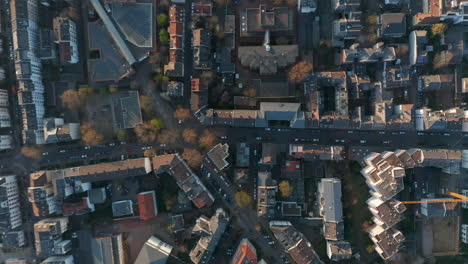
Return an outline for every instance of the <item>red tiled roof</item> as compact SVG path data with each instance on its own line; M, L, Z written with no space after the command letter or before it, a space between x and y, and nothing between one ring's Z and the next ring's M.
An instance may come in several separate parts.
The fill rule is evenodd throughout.
M84 214L90 211L86 198L83 198L81 202L73 203L64 203L62 209L62 214L65 216L70 216L74 214L79 215Z
M300 171L300 165L301 165L299 161L287 161L286 160L285 165L283 168L284 171L293 172Z
M204 16L211 16L212 14L212 3L210 2L205 2L199 1L194 3L194 14L198 14Z
M147 220L153 218L157 215L157 209L155 193L154 191L149 191L147 192L140 193L136 196L138 197L139 209L139 216L141 220Z
M172 62L183 62L184 56L183 50L181 49L171 49L169 52L169 61Z
M257 264L257 258L256 251L252 244L246 239L243 239L236 252L233 258L231 263L234 264Z
M171 22L170 24L169 31L169 35L172 36L176 35L183 36L183 32L184 24L179 22Z
M193 78L191 81L191 90L193 91L197 91L206 90L207 88L207 87L203 85L200 79L201 78Z
M183 38L180 36L175 35L170 37L170 48L173 49L182 49L183 42Z

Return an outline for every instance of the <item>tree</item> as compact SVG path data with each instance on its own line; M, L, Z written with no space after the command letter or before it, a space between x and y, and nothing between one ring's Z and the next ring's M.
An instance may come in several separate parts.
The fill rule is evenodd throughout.
M293 190L293 188L289 182L290 181L284 180L279 183L279 189L281 193L282 197L288 197L292 194Z
M238 206L242 208L246 207L251 205L253 201L252 197L246 192L244 191L239 191L235 193L235 197L234 198Z
M157 118L154 118L150 121L153 126L158 130L162 129L164 127L163 122L162 120Z
M442 34L446 31L448 27L447 24L441 23L435 23L437 24L433 24L431 27L432 36L438 36Z
M289 77L292 82L299 83L305 80L313 70L313 66L311 62L307 61L302 61L293 66L289 73Z
M80 97L78 91L72 89L68 89L60 95L60 98L65 107L69 108L71 110L77 110L81 106L82 102Z
M136 80L132 80L130 83L130 89L135 90L137 90L139 87L139 85L137 81Z
M161 57L160 53L156 52L151 52L149 56L149 63L153 65L158 66L161 64Z
M206 129L205 129L203 134L199 139L199 144L207 148L210 148L214 146L216 142L216 136L210 131Z
M140 142L145 143L153 142L157 139L156 138L158 131L150 122L145 122L135 127L134 130L137 137Z
M147 157L153 157L157 154L156 153L154 149L149 149L144 151L144 156Z
M187 119L191 117L191 113L189 109L179 106L174 113L174 117L178 119L179 120L185 121Z
M200 78L201 82L202 82L203 86L209 86L215 79L215 73L210 71L205 71L201 74Z
M286 1L288 5L288 6L293 7L297 6L297 0L286 0Z
M25 157L30 158L35 160L39 160L42 159L42 152L40 148L36 146L24 146L23 148L22 146L21 152Z
M366 251L369 255L370 254L374 253L375 249L375 246L373 245L369 245L366 247Z
M190 167L195 168L199 168L202 163L203 159L203 156L198 150L194 149L184 149L184 151L182 155L183 159L186 160L187 163Z
M140 97L140 103L141 107L146 114L151 115L152 115L154 111L153 104L151 97L143 95L141 96Z
M109 91L110 93L114 93L118 91L119 90L118 85L114 84L110 84L112 85L109 85Z
M119 130L117 134L117 139L120 141L127 141L129 139L129 135L127 130L123 129L121 130Z
M163 45L168 45L169 41L169 35L166 29L165 28L161 28L163 29L160 29L159 34L159 40L162 46Z
M157 24L160 28L164 28L167 27L169 20L168 15L165 13L160 13L157 17Z
M369 26L373 26L377 25L378 19L377 15L373 14L372 15L368 15L367 19L366 20L366 24Z
M272 4L276 6L280 6L284 5L285 1L283 0L273 0L272 2L274 3Z
M96 145L100 144L104 140L104 136L100 133L97 130L95 126L89 123L82 123L80 126L81 138L84 143L88 145Z
M83 99L84 99L94 94L94 92L93 88L87 86L83 86L78 89L79 96Z
M242 94L245 96L250 97L255 97L256 95L256 88L252 86L249 87L243 90Z
M162 144L173 144L178 141L179 134L175 131L164 130L164 131L159 134L158 137L158 142Z
M183 130L182 136L185 142L192 144L195 144L197 140L198 135L195 129L188 128Z

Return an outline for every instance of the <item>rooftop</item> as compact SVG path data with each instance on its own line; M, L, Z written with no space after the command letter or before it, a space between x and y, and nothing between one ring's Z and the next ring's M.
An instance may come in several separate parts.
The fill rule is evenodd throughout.
M145 192L137 194L139 211L139 216L141 220L146 220L154 218L158 213L158 210L156 202L156 196L155 191L149 191Z
M240 17L241 23L240 32L241 36L258 35L263 36L264 32L268 30L268 31L275 32L290 33L294 28L293 17L294 19L294 11L286 7L275 7L271 9L267 9L265 5L261 5L256 8L249 8L240 11Z
M406 17L404 13L383 13L380 17L380 35L386 37L400 37L406 34Z
M111 96L112 104L111 104L114 121L114 126L117 131L121 129L133 128L138 125L143 123L138 91L119 91L121 92L112 93Z
M134 212L133 211L133 202L130 200L123 200L121 201L113 202L112 205L112 211L113 217L117 217L132 216Z
M269 75L276 74L280 68L284 68L294 63L299 55L297 45L274 45L270 47L269 51L263 46L240 46L238 49L238 58L243 66L251 69L252 70L258 70L261 75Z
M135 264L165 264L167 261L173 249L173 247L152 235L145 243L139 253L134 263Z

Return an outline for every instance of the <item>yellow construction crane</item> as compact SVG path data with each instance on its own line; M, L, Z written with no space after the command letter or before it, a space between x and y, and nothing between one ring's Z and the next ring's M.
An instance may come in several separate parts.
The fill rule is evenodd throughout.
M439 199L435 200L417 201L400 201L401 203L406 204L414 204L433 203L456 203L468 201L468 197L463 195L458 194L453 192L447 192L447 194L459 199ZM400 202L391 202L391 204L395 204Z

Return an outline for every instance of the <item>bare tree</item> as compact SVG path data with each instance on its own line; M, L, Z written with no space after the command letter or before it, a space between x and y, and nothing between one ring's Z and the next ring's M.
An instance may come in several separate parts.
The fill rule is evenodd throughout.
M60 98L65 107L69 108L71 110L75 110L79 109L82 103L82 101L78 91L72 89L68 89L70 90L67 90L60 95Z
M168 130L163 130L158 136L157 138L159 143L164 144L172 144L176 143L179 137L179 133L176 132L178 131Z
M183 130L182 136L185 142L193 144L197 143L196 142L198 137L197 133L195 129L188 128Z
M206 129L205 129L203 134L199 139L199 144L205 147L209 148L213 147L216 143L216 136L210 131Z
M215 73L210 71L205 71L201 74L200 79L201 81L204 86L209 86L215 79Z
M236 193L235 194L235 200L239 207L243 208L251 205L253 201L252 197L246 192L244 191L240 191Z
M193 168L199 168L202 163L203 159L203 157L201 153L198 150L194 149L184 149L184 151L182 155L183 159L185 159L188 165Z
M139 87L139 85L137 81L136 80L132 80L130 83L130 88L133 90L137 90Z
M185 120L190 118L191 117L191 113L189 109L179 106L174 113L174 117L178 119L179 120L185 121Z
M24 146L23 148L22 146L21 152L25 157L30 158L35 160L39 160L42 159L42 152L40 148L36 146Z
M305 80L313 70L313 66L311 62L307 61L301 61L292 67L289 73L289 77L292 82L299 83Z
M104 140L104 136L100 133L97 130L95 126L90 124L91 123L82 123L80 126L81 138L84 143L90 145L96 145L100 144Z
M155 126L148 122L139 125L134 128L135 133L137 137L140 142L144 143L155 142L158 131Z

